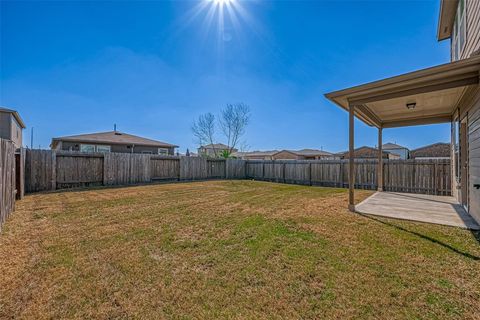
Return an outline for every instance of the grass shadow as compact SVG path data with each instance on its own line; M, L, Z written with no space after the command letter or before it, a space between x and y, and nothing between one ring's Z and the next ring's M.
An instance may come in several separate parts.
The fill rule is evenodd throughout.
M455 253L465 257L476 261L480 261L480 257L458 249L444 242L426 235L422 234L418 232L409 230L405 228L390 222L384 221L380 219L366 214L358 213L360 215L365 218L369 219L382 224L402 231L416 236L420 238L441 246ZM471 231L476 240L480 245L480 231Z

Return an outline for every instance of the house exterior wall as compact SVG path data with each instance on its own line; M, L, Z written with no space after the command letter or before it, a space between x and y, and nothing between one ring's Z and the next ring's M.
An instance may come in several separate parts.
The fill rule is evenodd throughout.
M15 118L11 113L4 112L0 112L0 138L11 140L14 144L16 148L20 148L22 145L22 128Z
M219 149L215 148L215 150L212 148L203 148L203 147L198 149L198 153L201 155L211 157L215 157L215 153L216 151L218 157L219 156L224 152L228 150L226 149Z
M131 145L109 144L96 144L87 142L83 143L81 142L61 141L57 146L56 150L73 151L80 151L80 144L97 145L107 145L111 148L110 152L121 153L147 153L158 154L158 147L154 146L142 146L138 145L133 147L133 152ZM169 146L168 151L168 155L174 155L174 148Z
M247 160L273 160L272 156L270 155L246 155L242 157L242 159Z
M466 190L468 212L475 220L480 223L480 189L476 189L474 185L480 184L480 85L475 90L464 96L459 105L460 107L456 115L452 124L452 145L451 149L452 159L452 193L460 203L465 196L461 193ZM455 153L456 140L461 147L462 141L458 138L460 126L455 125L460 121L466 122L466 127L467 137L466 141L467 145L466 159L462 160L458 155L462 152ZM457 172L459 176L457 179Z
M468 208L471 215L476 221L480 223L480 189L475 188L474 185L480 185L480 88L479 87L471 100L470 106L467 112L467 132L468 136L467 140L468 144L468 157L467 155L468 163L467 171L468 177Z
M0 112L0 138L11 140L11 114L9 113Z
M357 159L378 159L378 155L379 151L377 149L369 148L360 148L355 150L354 151L354 158ZM399 157L388 153L388 152L383 151L382 154L382 158L385 159L398 159ZM350 157L348 151L340 156L341 159L349 159Z
M22 128L13 115L10 115L11 119L11 139L16 147L17 148L21 148L22 146Z
M400 156L400 159L407 159L408 157L408 150L405 148L387 149L383 148L383 150L388 152L396 154Z
M470 57L473 52L480 49L480 1L476 0L463 0L465 5L466 23L466 40L460 55L460 59L464 59ZM451 46L451 53L452 61L454 56L453 51L453 46Z
M462 191L466 186L461 184L467 184L467 204L469 213L476 221L480 223L480 190L473 187L476 184L480 184L480 88L477 84L477 87L467 92L459 103L459 109L454 113L451 129L452 189L453 195L460 201L462 201ZM463 0L465 5L466 23L466 39L459 58L464 59L469 57L480 49L480 1L476 0ZM461 172L462 163L456 155L455 150L456 141L460 144L462 143L458 137L459 133L459 126L456 125L460 121L466 121L467 125L467 147L468 150L465 162L467 167L463 171L466 177L462 177L456 178L456 171ZM451 41L451 61L455 60L454 56L453 35Z

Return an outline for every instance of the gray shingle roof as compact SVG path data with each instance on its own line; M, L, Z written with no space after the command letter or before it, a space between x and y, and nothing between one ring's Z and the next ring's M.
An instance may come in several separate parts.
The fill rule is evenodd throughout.
M409 149L405 147L394 143L385 143L387 144L383 144L382 147L384 149L400 149L404 148L405 149Z
M177 147L179 146L168 143L156 140L154 140L137 136L117 131L110 131L108 132L103 132L87 134L76 135L53 138L51 142L58 141L65 141L84 142L97 143L138 145L160 147Z
M296 154L306 156L329 156L334 155L331 153L326 151L315 149L303 149L299 150L287 150L289 151Z

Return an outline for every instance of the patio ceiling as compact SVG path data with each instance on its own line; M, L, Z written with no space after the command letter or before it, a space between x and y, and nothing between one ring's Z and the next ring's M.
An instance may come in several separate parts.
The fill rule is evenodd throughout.
M478 85L480 74L480 56L475 56L470 58L417 71L329 93L325 95L331 101L348 111L351 104L355 107L355 116L371 126L383 128L450 122L461 98L469 88ZM411 102L416 104L413 109L406 108Z

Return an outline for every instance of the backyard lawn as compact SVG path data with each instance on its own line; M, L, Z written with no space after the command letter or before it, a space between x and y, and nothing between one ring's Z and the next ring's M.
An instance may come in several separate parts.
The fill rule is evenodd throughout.
M4 226L0 235L0 318L79 318L146 318L150 319L169 318L244 318L417 319L480 319L480 234L456 228L369 217L352 214L346 209L348 194L346 189L322 188L249 181L210 181L38 194L28 196L17 204L17 209ZM361 191L356 193L359 201L372 193Z

